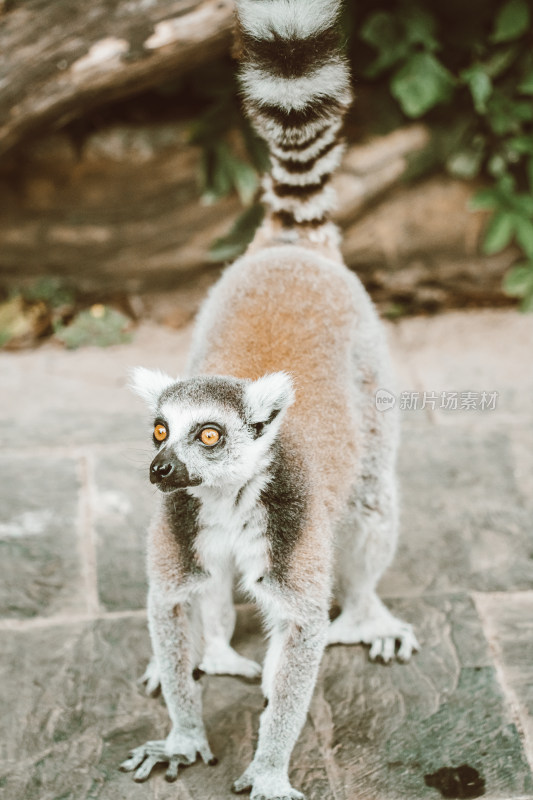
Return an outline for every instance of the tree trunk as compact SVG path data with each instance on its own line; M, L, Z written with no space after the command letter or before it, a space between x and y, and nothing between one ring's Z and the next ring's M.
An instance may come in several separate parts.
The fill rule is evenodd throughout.
M209 247L217 237L225 235L242 209L235 195L208 206L200 200L198 186L199 152L187 142L188 123L177 122L148 126L114 126L90 135L78 155L66 135L57 134L34 145L0 181L0 195L5 199L0 214L0 271L3 283L11 286L47 275L61 276L84 292L104 295L118 291L134 294L174 289L193 282L210 270ZM439 176L408 187L400 185L409 155L428 144L428 130L417 124L362 145L349 147L335 181L339 199L337 220L343 229L343 251L348 265L356 271L382 306L396 306L415 311L466 305L490 305L508 302L501 292L501 278L517 254L513 248L491 258L480 254L478 244L486 215L466 210L472 186Z
M230 43L234 4L232 0L158 0L154 3L143 0L31 0L8 0L2 14L0 1L0 157L27 137L48 127L58 127L100 104L131 95L176 77L227 51Z

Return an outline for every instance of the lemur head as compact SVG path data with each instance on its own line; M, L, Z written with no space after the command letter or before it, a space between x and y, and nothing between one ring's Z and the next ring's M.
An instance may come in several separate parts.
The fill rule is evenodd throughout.
M292 381L288 374L281 372L268 374L254 381L220 376L203 376L180 380L174 379L162 372L139 367L132 371L131 388L146 401L153 414L153 441L158 451L150 466L150 479L162 492L170 492L192 486L203 485L213 487L240 487L252 477L262 465L279 430L284 413L294 400Z

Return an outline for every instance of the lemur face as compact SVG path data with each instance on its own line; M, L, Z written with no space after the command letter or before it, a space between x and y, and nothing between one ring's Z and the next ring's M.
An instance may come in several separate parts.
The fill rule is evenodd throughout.
M254 475L279 430L283 413L294 400L291 378L282 372L267 375L255 381L217 376L205 376L176 380L160 372L138 368L133 371L132 388L147 402L153 413L153 440L157 453L150 466L149 478L162 492L170 492L201 485L213 487L240 487Z

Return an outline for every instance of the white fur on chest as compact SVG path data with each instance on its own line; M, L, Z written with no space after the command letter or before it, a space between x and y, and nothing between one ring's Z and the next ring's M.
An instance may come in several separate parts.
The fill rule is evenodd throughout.
M201 501L198 516L198 532L195 544L195 548L204 569L211 574L232 569L234 564L241 576L243 587L252 592L258 579L264 575L269 566L269 546L265 534L267 522L266 512L260 501L260 494L266 483L266 476L257 476L242 489L240 496L235 492L227 493L201 487L191 487L188 491Z

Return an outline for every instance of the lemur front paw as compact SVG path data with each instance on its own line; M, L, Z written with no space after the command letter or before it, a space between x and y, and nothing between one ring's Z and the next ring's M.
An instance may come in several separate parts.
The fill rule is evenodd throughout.
M159 740L149 741L130 752L128 759L121 764L119 769L124 772L136 771L132 778L137 782L142 782L148 779L154 767L159 763L168 764L165 779L171 782L177 780L179 767L193 764L199 754L205 763L214 766L217 762L211 751L204 734L199 732L195 733L188 732L179 734L171 733L166 740Z
M251 789L251 800L305 800L305 795L293 788L285 774L273 772L267 769L262 770L254 767L253 762L238 780L234 782L232 789L237 794L246 792Z

